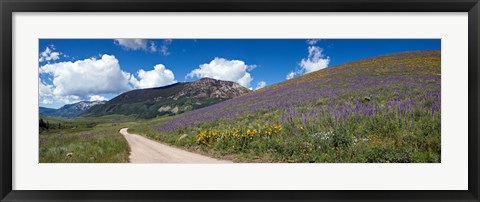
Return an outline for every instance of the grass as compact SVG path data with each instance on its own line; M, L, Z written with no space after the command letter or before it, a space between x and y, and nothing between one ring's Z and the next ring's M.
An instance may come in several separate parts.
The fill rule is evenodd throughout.
M89 118L61 119L57 118L41 117L44 121L49 123L50 127L49 130L42 131L39 136L39 163L121 163L128 162L129 151L129 147L127 142L119 132L119 128L127 127L135 124L134 119L130 117L114 115L115 116L109 116L94 118Z
M161 133L155 130L157 125L168 121L168 119L156 119L130 126L129 132L143 135L151 139L221 159L227 159L236 162L296 162L363 163L367 162L374 163L382 163L395 162L399 163L416 162L440 162L440 120L438 116L431 120L426 116L419 116L417 122L409 123L399 123L395 113L391 113L381 117L368 118L362 117L355 117L343 122L335 122L332 117L326 117L318 121L326 124L306 123L305 125L299 124L284 124L280 132L274 132L273 125L266 127L262 126L261 115L241 118L244 122L203 123L192 128L169 133ZM211 132L212 140L199 141L199 135L203 132ZM253 133L255 129L259 130L264 129L273 131L271 135L259 132ZM231 131L232 127L239 130L236 138ZM423 124L418 127L404 125L406 124Z

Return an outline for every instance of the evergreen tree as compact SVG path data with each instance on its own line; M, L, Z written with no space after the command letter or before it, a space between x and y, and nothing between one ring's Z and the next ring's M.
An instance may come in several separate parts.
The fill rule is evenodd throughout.
M43 131L47 130L48 128L47 127L47 123L45 123L43 119L40 119L39 122L39 128L40 132Z
M43 119L40 119L39 123L39 127L44 128L46 128L46 124Z

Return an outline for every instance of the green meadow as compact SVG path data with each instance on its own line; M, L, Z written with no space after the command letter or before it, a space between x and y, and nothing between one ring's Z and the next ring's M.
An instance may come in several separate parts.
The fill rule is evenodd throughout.
M94 118L84 118L64 119L45 117L40 117L43 121L49 125L48 130L41 131L39 137L39 163L121 163L128 162L129 147L126 141L118 131L120 128L127 127L134 125L136 120L130 117L114 115Z

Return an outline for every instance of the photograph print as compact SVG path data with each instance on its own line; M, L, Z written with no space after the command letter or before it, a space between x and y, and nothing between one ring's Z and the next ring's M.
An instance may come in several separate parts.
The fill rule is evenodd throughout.
M39 163L441 163L441 39L160 39L113 38L109 39L39 39L38 55Z

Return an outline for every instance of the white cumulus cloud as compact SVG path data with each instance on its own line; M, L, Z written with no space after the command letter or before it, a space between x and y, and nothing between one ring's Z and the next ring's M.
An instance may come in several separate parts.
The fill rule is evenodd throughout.
M286 79L288 80L294 78L296 74L295 72L291 72L287 74Z
M89 100L92 101L104 101L108 100L108 99L100 95L91 95Z
M130 79L131 84L137 88L146 88L159 87L175 83L177 82L174 77L174 73L170 70L166 68L163 64L157 64L154 68L153 70L147 71L141 69L137 72L138 80L133 74Z
M52 99L44 98L42 99L41 97L40 102L43 104L48 105L53 103L53 100Z
M257 90L265 87L266 86L266 82L265 81L261 81L259 82L258 82L256 87L255 90Z
M172 39L166 39L161 42L160 46L157 45L154 40L140 39L114 39L114 43L122 47L127 50L139 50L148 51L153 53L155 52L159 52L165 56L170 55L169 49L169 45L172 43Z
M46 47L46 49L42 52L39 55L39 62L54 61L60 59L61 52L57 52L53 51L56 49L52 46L50 47Z
M170 39L166 39L166 41L165 39L160 47L160 52L164 55L166 56L170 54L169 50L169 46L172 42L172 40Z
M317 46L311 46L307 48L309 52L308 58L304 59L301 60L300 65L305 71L305 73L309 73L315 71L328 67L328 65L330 61L329 57L327 57L322 54L323 50L323 49Z
M109 55L103 55L100 59L93 58L74 61L76 62L62 62L44 65L39 68L40 74L47 74L52 77L52 84L48 85L40 81L40 97L52 99L60 102L69 103L77 101L90 99L91 96L103 94L115 94L130 90L129 82L130 74L122 71L118 61L115 56ZM48 101L43 102L48 104Z
M187 76L191 78L195 77L200 78L208 77L214 79L230 81L236 82L245 87L249 88L253 79L249 72L254 69L256 65L247 65L244 61L238 60L229 60L222 58L214 58L210 63L206 64L201 64L198 68L191 71Z
M310 45L314 45L320 41L320 39L310 39L305 42Z
M303 58L300 62L299 65L301 69L296 71L289 72L286 76L287 80L295 77L296 76L305 74L320 70L328 67L330 61L329 57L322 54L323 50L323 49L317 46L310 46L309 45L308 50L309 53L307 58Z
M150 51L152 52L156 52L157 51L157 47L155 43L156 42L150 41Z
M54 86L46 84L39 79L39 101L44 104L52 104L53 102L53 96L52 87Z
M114 43L117 45L121 46L128 50L147 50L147 40L145 39L114 39Z

